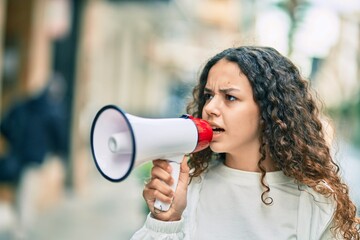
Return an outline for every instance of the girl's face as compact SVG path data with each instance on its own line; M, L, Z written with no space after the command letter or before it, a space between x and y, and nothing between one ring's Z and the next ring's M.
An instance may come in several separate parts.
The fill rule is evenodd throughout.
M233 156L243 152L247 152L250 148L259 151L259 108L253 98L253 91L248 79L241 71L236 63L222 59L213 66L210 70L204 92L206 100L202 113L202 118L208 121L213 128L214 135L210 147L214 152L221 153L229 153Z

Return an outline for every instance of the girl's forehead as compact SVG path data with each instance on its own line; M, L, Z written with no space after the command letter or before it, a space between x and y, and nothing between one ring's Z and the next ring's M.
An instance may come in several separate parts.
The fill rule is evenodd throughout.
M237 88L241 86L241 82L237 79L231 79L221 78L215 79L217 78L211 78L210 80L209 78L205 86L207 88L214 89L216 89L221 88L219 89L226 88Z
M242 72L238 66L237 63L232 62L222 59L224 60L221 60L212 67L209 72L206 84L205 83L206 88L244 88L244 87L249 85L249 82L247 78Z

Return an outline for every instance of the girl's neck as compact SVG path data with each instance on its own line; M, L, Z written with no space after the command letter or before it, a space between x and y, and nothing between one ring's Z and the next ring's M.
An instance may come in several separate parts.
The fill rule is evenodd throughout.
M260 172L258 165L259 160L261 157L260 153L252 154L241 154L233 155L235 154L226 153L225 161L225 165L231 168L245 171L254 172ZM271 172L276 171L278 170L274 162L268 157L266 157L266 159L262 162L262 166L265 168L266 172Z

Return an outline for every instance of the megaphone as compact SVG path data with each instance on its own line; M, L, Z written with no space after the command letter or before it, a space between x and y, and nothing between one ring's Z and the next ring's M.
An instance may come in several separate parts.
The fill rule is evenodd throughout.
M213 134L211 126L204 120L185 115L179 118L165 118L153 119L137 117L126 113L121 109L113 105L106 105L98 111L93 121L91 129L91 150L97 168L103 177L113 182L118 182L126 179L134 167L155 159L167 159L172 167L172 176L175 182L171 187L175 191L177 186L180 170L180 163L182 162L184 155L202 150L209 146L212 139ZM170 208L169 204L156 200L154 207L162 211L166 211Z

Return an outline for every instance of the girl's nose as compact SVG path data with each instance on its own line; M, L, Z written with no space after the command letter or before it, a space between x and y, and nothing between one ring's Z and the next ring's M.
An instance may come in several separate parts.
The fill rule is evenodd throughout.
M208 116L219 116L220 114L220 104L217 98L215 97L214 97L205 104L203 109Z

